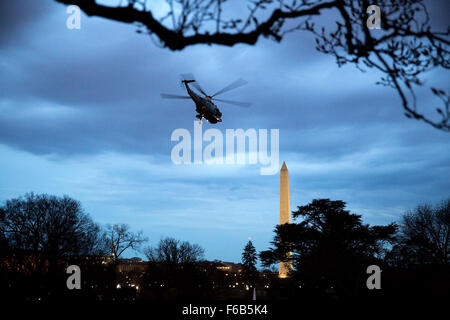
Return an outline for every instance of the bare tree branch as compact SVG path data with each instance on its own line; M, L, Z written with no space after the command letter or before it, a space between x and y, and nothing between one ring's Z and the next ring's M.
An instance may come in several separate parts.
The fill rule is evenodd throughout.
M227 0L166 0L168 11L159 18L155 17L150 8L153 2L145 0L124 0L116 7L100 4L93 0L54 0L67 5L77 5L89 16L97 16L120 22L137 24L139 33L147 34L158 40L162 46L174 51L198 44L214 44L232 46L239 43L253 45L262 37L273 39L279 43L288 32L299 30L313 33L316 37L316 50L334 56L338 65L353 63L358 69L369 68L378 69L384 74L378 83L393 88L398 92L405 114L409 118L420 120L440 130L450 131L449 93L441 89L432 88L432 92L444 105L436 109L437 120L418 110L416 103L415 87L425 85L420 76L435 68L450 69L449 28L445 31L432 31L429 23L430 19L424 0L379 0L375 1L361 0L248 0L248 12L246 17L240 17L241 11L236 14L229 8L234 18L224 19ZM382 12L381 30L370 30L367 26L368 15L365 10L372 4L378 5ZM332 17L336 25L318 28L312 18L330 12L338 15Z
M130 227L126 224L116 224L112 225L106 225L107 232L106 236L110 247L112 257L114 261L117 261L124 251L130 248L135 250L139 250L140 246L147 241L147 238L143 237L142 232L135 233L130 231Z

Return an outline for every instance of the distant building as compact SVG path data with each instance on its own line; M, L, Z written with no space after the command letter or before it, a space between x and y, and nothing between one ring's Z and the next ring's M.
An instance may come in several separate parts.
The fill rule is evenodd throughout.
M140 258L138 257L132 257L134 258L126 259L119 259L116 269L117 272L144 272L146 268L147 263Z
M237 263L227 262L220 261L218 266L216 268L220 270L232 273L238 273L242 272L242 265L241 263Z

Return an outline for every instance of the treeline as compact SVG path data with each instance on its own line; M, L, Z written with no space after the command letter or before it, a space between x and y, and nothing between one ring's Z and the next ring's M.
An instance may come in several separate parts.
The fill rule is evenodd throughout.
M67 196L59 197L44 194L38 195L31 193L19 198L7 200L0 210L0 264L1 290L5 299L21 299L35 301L63 298L67 292L66 280L68 276L65 271L68 265L79 265L83 271L83 281L86 286L82 294L92 298L113 298L113 290L115 279L115 265L123 252L128 248L137 249L148 239L143 237L142 232L133 233L126 224L121 224L101 226L93 221L89 215L83 211L81 203Z
M49 301L75 299L89 300L124 301L146 299L210 298L221 291L217 288L229 288L229 284L240 280L238 272L234 273L232 277L218 269L221 264L217 261L212 262L204 261L204 250L199 245L170 238L162 238L155 247L143 245L148 241L141 232L132 232L127 224L118 224L102 226L95 222L83 209L79 202L67 196L61 197L43 194L39 195L31 193L22 197L8 200L0 208L0 291L4 300L37 301ZM66 271L69 265L78 265L81 271L81 289L69 290L66 282L69 276ZM142 253L147 257L148 262L126 266L126 259L120 258L127 249L133 249Z
M418 298L450 298L450 267L449 263L450 235L450 198L436 205L420 205L404 214L398 223L394 223L384 226L370 226L362 222L360 215L350 213L345 207L345 202L326 199L318 199L305 206L300 206L293 213L294 223L276 226L271 248L260 253L261 262L267 266L282 261L291 263L293 268L286 286L291 295L303 296L306 300L319 298L344 301L365 299L400 300L411 300ZM369 289L367 283L369 276L366 269L372 265L378 266L382 271L380 289Z
M195 244L170 238L161 239L155 247L144 246L147 240L141 232L134 232L125 224L99 226L84 212L79 202L67 196L36 195L31 193L20 198L8 200L0 208L0 289L4 299L30 301L71 299L116 301L186 299L251 299L254 293L260 299L301 299L305 301L360 301L378 299L385 301L401 297L406 299L424 296L434 298L448 297L450 292L449 246L450 234L450 199L435 205L421 205L405 213L398 222L383 226L371 226L362 222L361 216L347 211L345 202L317 199L293 212L293 223L276 226L273 240L269 249L258 253L250 240L242 251L242 264L225 265L218 261L204 261L204 249ZM81 290L69 290L66 284L68 276L66 269L71 264L81 268ZM380 289L369 289L367 283L369 265L382 269ZM144 253L148 262L129 262L121 259L122 254L130 248ZM288 278L280 279L276 267L281 260L293 266ZM257 270L258 259L265 269Z

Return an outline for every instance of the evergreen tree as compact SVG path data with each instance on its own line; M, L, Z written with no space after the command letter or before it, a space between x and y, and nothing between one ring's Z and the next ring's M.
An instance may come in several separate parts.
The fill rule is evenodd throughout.
M289 224L278 225L275 230L275 236L272 242L273 247L259 254L264 267L286 260L288 253L292 252L293 272L293 279L297 280L303 287L324 292L331 288L343 297L357 294L358 289L365 290L365 283L362 279L367 267L372 264L381 265L387 248L394 243L397 227L394 223L386 226L370 226L362 222L360 215L351 213L345 208L346 204L342 201L332 201L328 199L316 199L306 206L299 206L297 211L292 212L294 219L302 218L298 223L293 222Z
M256 250L251 241L252 240L249 240L244 249L242 255L243 273L244 277L248 283L253 285L257 275L256 263L257 261L257 255Z

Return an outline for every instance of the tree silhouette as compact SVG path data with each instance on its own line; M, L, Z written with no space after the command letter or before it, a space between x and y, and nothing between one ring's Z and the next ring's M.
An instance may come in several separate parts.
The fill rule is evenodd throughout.
M57 300L62 298L69 293L65 284L66 276L64 269L71 264L94 266L95 265L101 266L97 258L107 253L107 247L104 235L99 225L93 222L88 214L84 212L79 202L67 196L60 197L43 194L37 195L31 193L19 198L7 200L1 211L0 228L0 238L4 240L0 257L0 278L2 299L14 300L19 299L32 299Z
M143 236L142 232L135 233L130 231L129 225L125 224L116 224L112 225L106 225L106 233L108 244L110 248L111 256L115 262L118 260L124 251L130 248L135 250L139 250L140 246L148 240Z
M157 246L146 248L145 253L149 261L147 275L144 281L148 283L147 287L151 287L154 294L167 295L172 298L185 298L192 299L204 295L208 285L206 277L206 267L201 263L204 253L203 248L196 244L192 244L187 241L181 241L168 237L160 240Z
M245 278L248 283L254 285L255 278L257 277L257 268L256 270L257 255L256 250L251 240L249 240L244 249L242 255L242 264L243 268L242 269L244 278Z
M402 218L400 225L400 233L399 240L389 256L389 261L395 265L407 267L411 265L433 264L444 265L449 265L450 259L450 198L435 206L427 205L419 205L413 210L406 213Z
M79 202L67 196L59 197L44 194L38 195L31 193L19 198L7 200L3 208L3 217L0 221L0 231L9 249L17 253L22 252L29 252L33 255L27 259L29 267L35 270L43 268L45 263L49 263L49 270L53 270L60 259L66 256L95 255L106 253L105 242L100 228L83 210Z
M191 244L186 241L180 241L173 238L167 237L168 238L161 239L156 247L149 247L145 249L145 253L149 261L154 262L158 262L165 263L169 265L179 265L197 262L203 258L204 253L204 249L197 244Z
M316 49L320 52L334 56L338 65L353 63L359 70L374 69L380 71L383 75L378 83L395 89L398 92L406 117L423 121L439 130L450 131L449 92L431 87L431 91L443 105L436 109L438 120L425 116L416 106L415 86L423 86L422 75L435 68L449 69L449 30L439 31L430 30L430 18L424 0L405 0L401 1L385 0L375 1L381 11L381 30L370 30L367 25L368 16L367 9L372 4L367 0L336 0L332 1L314 0L247 0L248 12L244 15L245 10L239 10L227 5L227 0L166 0L168 10L157 17L153 6L154 2L145 0L124 0L117 6L108 6L93 0L54 0L60 3L77 5L89 16L98 16L116 21L138 25L137 32L149 35L158 42L160 46L173 50L182 50L189 46L200 44L216 44L230 46L240 43L254 45L260 37L270 38L280 42L287 33L299 30L313 33L316 38ZM323 14L330 14L330 18L335 22L334 26L321 26L317 17Z
M294 268L292 273L294 281L298 281L303 288L317 288L322 291L332 290L341 296L355 295L355 290L365 285L364 275L367 267L372 264L380 263L387 249L387 244L393 241L397 226L393 224L386 226L370 226L362 223L360 215L352 214L345 209L345 202L326 199L318 199L305 206L299 206L297 211L293 212L294 219L302 217L302 222L278 225L275 230L275 236L270 250L264 251L260 254L261 260L266 267L279 261L288 261L288 251L292 253L291 257Z

